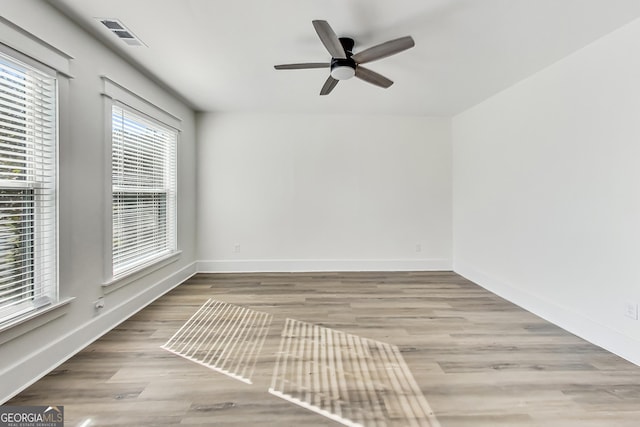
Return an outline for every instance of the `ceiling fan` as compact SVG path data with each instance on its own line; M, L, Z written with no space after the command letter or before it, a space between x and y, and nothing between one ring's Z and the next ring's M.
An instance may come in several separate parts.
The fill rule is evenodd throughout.
M312 63L283 64L273 66L277 70L309 69L318 68L330 68L330 74L320 91L320 95L327 95L332 91L339 81L355 77L382 88L387 88L394 84L391 80L361 65L376 60L393 55L413 47L415 43L411 36L407 36L385 42L364 50L355 54L352 51L355 43L353 39L345 37L338 37L326 20L313 20L313 25L320 39L332 57L330 62Z

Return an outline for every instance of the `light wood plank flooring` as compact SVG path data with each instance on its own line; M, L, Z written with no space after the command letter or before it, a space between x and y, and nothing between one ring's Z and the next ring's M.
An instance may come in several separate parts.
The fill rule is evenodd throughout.
M190 426L338 426L337 422L269 393L286 319L292 319L396 346L438 421L444 427L524 426L637 427L640 423L640 368L588 343L490 293L454 273L442 272L406 273L209 274L199 274L139 312L10 401L7 405L65 405L65 425ZM249 385L161 348L209 299L272 315L271 321Z

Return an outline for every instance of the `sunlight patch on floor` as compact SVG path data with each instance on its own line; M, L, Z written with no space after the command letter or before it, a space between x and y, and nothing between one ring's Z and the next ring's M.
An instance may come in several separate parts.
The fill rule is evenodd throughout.
M204 365L213 370L250 384L257 359L262 347L272 319L272 315L235 305L209 299L162 347L167 350L194 362Z
M287 318L282 337L269 393L349 426L426 426L435 427L440 425L396 346L308 323Z

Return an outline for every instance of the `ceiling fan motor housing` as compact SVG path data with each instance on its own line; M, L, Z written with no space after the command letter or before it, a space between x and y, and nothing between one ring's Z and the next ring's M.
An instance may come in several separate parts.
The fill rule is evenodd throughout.
M354 45L354 39L344 37L339 39L343 47L347 57L346 59L340 58L332 58L331 63L331 76L337 80L345 80L351 78L355 75L355 71L356 65L355 61L351 58Z

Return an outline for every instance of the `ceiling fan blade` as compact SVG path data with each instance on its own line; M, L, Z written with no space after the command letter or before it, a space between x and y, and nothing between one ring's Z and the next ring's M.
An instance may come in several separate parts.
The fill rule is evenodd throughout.
M410 48L414 47L415 43L411 36L407 36L389 41L372 47L353 55L352 58L356 63L360 64L369 62L393 55Z
M284 70L303 69L330 68L330 63L297 63L295 64L286 64L276 65L273 67L277 70Z
M346 54L342 45L338 37L330 26L327 21L321 20L314 20L312 22L315 29L320 39L326 48L333 58L337 58L346 59Z
M367 82L372 84L383 88L387 88L391 86L394 82L387 78L375 72L361 66L356 66L355 76Z
M327 80L325 82L320 92L320 95L328 95L338 83L338 80L333 78L332 76L329 76Z

